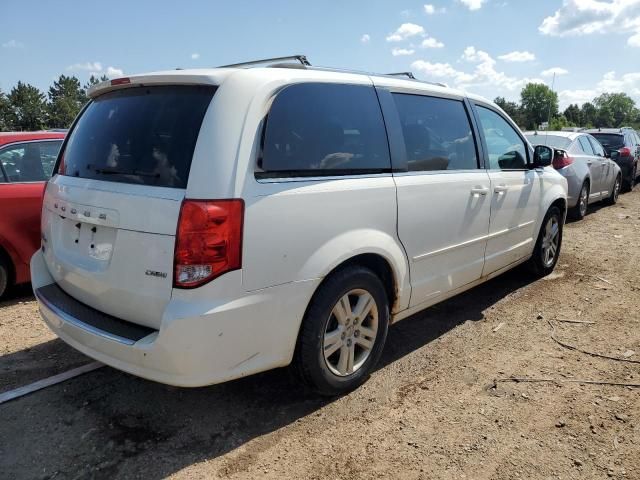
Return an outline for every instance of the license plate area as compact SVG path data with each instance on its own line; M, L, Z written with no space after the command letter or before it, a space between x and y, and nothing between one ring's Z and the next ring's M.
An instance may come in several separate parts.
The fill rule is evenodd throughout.
M95 271L102 271L106 270L112 257L117 234L117 229L93 223L84 222L79 220L58 215L54 222L54 236L57 240L55 243L56 255L73 264L86 270Z

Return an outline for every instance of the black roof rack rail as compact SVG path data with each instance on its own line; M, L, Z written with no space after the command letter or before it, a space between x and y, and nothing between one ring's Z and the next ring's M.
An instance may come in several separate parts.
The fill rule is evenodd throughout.
M216 68L228 68L243 67L262 64L267 63L278 62L290 60L295 60L299 62L303 67L312 66L305 55L291 55L287 56L277 57L255 60L244 62L220 66Z
M412 72L408 71L404 72L401 72L387 73L383 75L392 76L405 76L410 79L415 80L416 80L416 78Z

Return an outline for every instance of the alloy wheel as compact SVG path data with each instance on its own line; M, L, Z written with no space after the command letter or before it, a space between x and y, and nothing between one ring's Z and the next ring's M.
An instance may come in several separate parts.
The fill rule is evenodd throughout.
M581 217L585 217L587 209L588 205L588 188L586 184L582 186L582 188L579 199L579 208Z
M364 289L353 289L340 298L333 308L326 324L323 340L323 354L327 366L333 374L344 377L352 374L359 370L370 355L374 347L378 330L378 308L372 295Z
M559 241L559 235L560 227L558 218L555 216L551 216L546 223L542 243L542 262L546 269L552 266L555 260L558 249Z

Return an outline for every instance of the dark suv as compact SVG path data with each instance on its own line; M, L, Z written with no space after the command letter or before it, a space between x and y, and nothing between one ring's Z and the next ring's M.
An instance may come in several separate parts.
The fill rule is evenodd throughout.
M623 189L627 191L631 190L635 184L637 176L640 172L640 137L636 131L628 127L624 127L613 129L609 128L591 129L583 130L595 137L601 143L605 150L620 167L622 172L623 180Z

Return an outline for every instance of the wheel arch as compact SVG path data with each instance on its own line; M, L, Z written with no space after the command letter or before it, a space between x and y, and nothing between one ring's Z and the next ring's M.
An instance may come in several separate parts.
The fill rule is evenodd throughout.
M2 238L0 238L0 261L5 261L7 265L8 269L8 286L15 284L17 275L14 257L11 255L11 251L5 247L4 243Z

